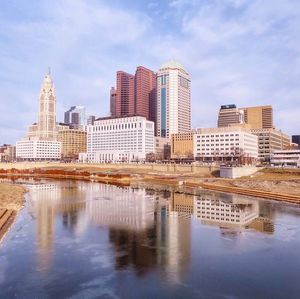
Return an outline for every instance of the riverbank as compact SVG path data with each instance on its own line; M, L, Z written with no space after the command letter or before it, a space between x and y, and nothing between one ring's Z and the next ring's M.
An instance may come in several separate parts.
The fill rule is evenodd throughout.
M141 184L174 186L179 187L179 191L186 189L208 189L223 192L234 193L239 194L300 204L300 169L274 169L268 168L259 170L256 174L249 176L236 179L224 179L218 177L218 171L207 166L200 166L204 169L192 174L189 168L187 172L180 172L173 173L174 168L171 169L171 173L144 169L132 164L117 165L105 164L80 164L50 163L30 163L0 163L0 176L14 179L19 177L26 178L33 178L37 180L42 178L86 180L125 186L135 186ZM147 165L144 167L152 167ZM37 166L43 166L38 168Z
M6 233L10 226L13 222L18 211L22 208L24 201L24 196L26 189L22 186L5 183L0 183L0 241Z

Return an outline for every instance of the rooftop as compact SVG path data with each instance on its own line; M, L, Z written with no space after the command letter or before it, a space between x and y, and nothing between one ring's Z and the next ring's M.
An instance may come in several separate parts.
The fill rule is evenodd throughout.
M144 116L133 114L134 115L118 116L114 116L100 117L95 120L96 121L104 120L115 119L125 118L136 117L141 117L145 118Z
M174 60L170 60L161 65L160 69L164 69L168 68L175 69L180 69L186 72L186 71L183 65L180 63Z

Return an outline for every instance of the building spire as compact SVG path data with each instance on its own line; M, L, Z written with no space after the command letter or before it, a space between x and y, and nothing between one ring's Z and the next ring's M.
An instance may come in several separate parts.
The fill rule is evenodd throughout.
M50 77L51 73L51 69L49 65L48 67L48 74Z

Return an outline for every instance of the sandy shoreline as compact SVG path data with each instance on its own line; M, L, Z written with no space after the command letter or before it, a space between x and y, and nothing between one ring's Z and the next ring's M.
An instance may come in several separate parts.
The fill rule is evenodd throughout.
M19 178L17 177L39 179L43 178L50 179L68 179L85 180L127 186L131 186L140 184L145 185L156 185L175 186L184 192L185 187L196 190L201 189L208 189L223 192L254 196L255 197L300 204L300 169L261 169L254 175L237 179L225 179L217 177L214 171L209 171L208 167L203 173L165 173L154 171L148 171L132 168L128 169L124 168L120 169L113 168L109 168L110 164L102 165L98 169L97 165L65 164L49 163L46 167L38 168L33 167L37 164L32 163L25 165L19 164L18 169L14 168L12 164L4 169L0 169L0 176L10 178Z
M7 209L17 211L21 209L23 205L24 201L24 194L26 190L23 186L11 184L9 183L0 183L0 209Z
M0 183L0 242L4 236L13 222L18 212L22 208L24 201L24 195L26 191L24 187L17 185L6 183Z

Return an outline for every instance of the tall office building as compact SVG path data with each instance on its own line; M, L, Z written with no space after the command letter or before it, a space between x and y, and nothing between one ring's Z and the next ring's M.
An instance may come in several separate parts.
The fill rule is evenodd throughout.
M236 105L232 104L228 104L230 105L222 105L220 108L218 116L217 126L220 127L226 127L230 125L243 124L244 122L244 120L243 111L237 108Z
M135 92L134 91L134 75L132 75L122 71L118 71L117 74L117 84L116 89L117 93L115 99L116 99L115 104L116 117L134 115L135 111L134 96Z
M86 112L85 107L81 106L72 106L69 110L65 112L64 117L64 121L65 123L70 125L75 128L78 128L86 125Z
M157 74L157 136L164 137L168 137L173 134L190 131L191 127L191 83L190 76L181 64L175 61L171 60L162 65Z
M130 116L134 115L146 117L149 120L156 121L156 75L153 71L142 66L138 66L135 75L132 75L122 71L117 71L116 88L112 87L110 93L110 113L112 117L126 116Z
M20 160L54 160L60 159L61 147L61 143L57 139L58 130L56 120L56 98L54 85L49 72L44 78L40 91L39 100L38 122L31 125L29 128L27 136L16 142L16 157Z
M252 107L240 108L244 113L244 117L245 123L250 124L252 129L269 129L274 128L273 121L273 109L271 105L266 105L268 106L260 106Z
M135 77L135 114L137 115L146 117L149 120L155 121L155 113L154 109L156 106L156 74L152 71L142 66L138 66L136 70Z
M116 99L117 93L115 87L111 87L110 94L110 115L113 117L117 116L116 115Z
M37 136L44 139L49 139L56 138L57 134L56 119L56 97L54 85L50 74L47 74L44 78L40 91L39 100L39 110L38 115L37 132Z

